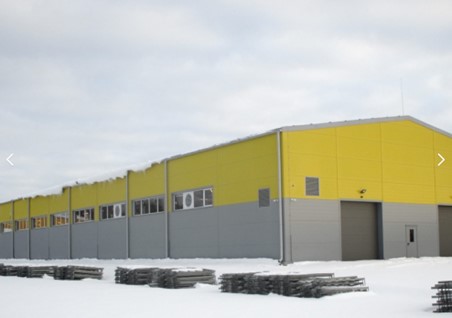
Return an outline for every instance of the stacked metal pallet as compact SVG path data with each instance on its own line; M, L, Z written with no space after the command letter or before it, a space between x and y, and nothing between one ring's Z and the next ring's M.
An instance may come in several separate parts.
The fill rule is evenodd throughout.
M41 278L45 275L52 276L53 278L56 266L25 266L19 269L18 277L36 278Z
M1 264L0 269L0 276L17 276L17 269L15 267L8 265Z
M148 284L152 276L152 272L157 268L140 268L134 269L118 267L115 271L115 282L119 284L138 285L143 285Z
M252 277L253 277L255 273L228 273L220 275L220 288L222 292L237 293L250 293L250 291L256 291L248 287L251 285L250 281Z
M248 273L241 273L237 274L224 274L220 277L221 283L221 290L224 292L254 294L267 294L272 293L279 294L284 296L317 298L329 295L350 292L357 292L368 291L363 278L359 278L355 276L334 278L332 273L304 274L272 275Z
M213 270L207 269L186 268L180 269L165 269L159 268L153 270L151 278L149 282L149 287L157 287L174 289L183 288L189 288L194 287L197 283L210 284L216 284L215 272Z
M62 267L56 267L54 273L54 278L58 280L79 280L88 278L93 279L102 279L103 273L103 268L94 267L78 266L64 266Z
M432 287L432 289L437 290L436 294L432 297L436 299L436 303L432 304L437 308L433 311L438 313L441 312L452 312L452 281L441 281L436 284L436 285Z

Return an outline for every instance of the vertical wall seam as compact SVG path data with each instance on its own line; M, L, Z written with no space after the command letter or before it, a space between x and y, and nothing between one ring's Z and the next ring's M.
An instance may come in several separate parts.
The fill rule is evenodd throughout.
M281 130L278 130L276 134L277 141L278 173L278 194L279 200L278 204L279 210L280 235L280 263L284 264L286 261L284 235L285 237L284 214L283 198L282 185L282 167L281 134Z
M125 225L126 229L125 240L125 249L126 247L125 254L125 259L128 259L130 256L130 248L129 227L129 209L130 211L129 204L129 178L130 170L127 170L126 174L125 191L126 203L125 210L126 208L125 215L126 213Z
M15 256L15 233L16 229L15 224L15 220L14 201L11 201L11 209L12 227L12 257L14 260Z
M68 219L68 258L71 259L72 259L72 213L72 188L68 186Z
M30 198L27 198L27 206L28 230L28 259L31 259L31 226L32 228L30 213Z
M164 181L165 199L166 203L165 222L165 258L170 258L171 253L170 252L169 231L169 214L171 211L171 201L169 197L168 172L168 160L164 160Z

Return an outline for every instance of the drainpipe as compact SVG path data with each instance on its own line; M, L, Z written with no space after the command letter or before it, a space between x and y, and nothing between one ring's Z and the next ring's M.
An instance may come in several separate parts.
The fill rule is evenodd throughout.
M15 256L15 234L16 228L14 210L14 201L11 201L11 213L12 237L12 257L14 260Z
M130 239L129 234L130 236L129 225L129 178L130 170L127 170L126 175L126 250L125 257L127 260L130 256Z
M68 258L71 259L72 259L72 220L71 201L71 188L69 185L66 189L68 192L68 217Z
M169 232L169 214L171 210L171 202L168 196L168 161L164 159L164 180L165 202L166 207L165 218L165 258L170 258L171 253L170 253Z
M285 237L284 214L283 190L282 175L282 163L281 140L281 130L279 129L276 134L277 140L277 146L278 168L278 196L279 214L280 236L280 255L279 264L286 264L285 245Z
M27 198L27 215L28 221L27 219L28 227L28 259L31 259L31 229L32 227L30 213L30 198Z

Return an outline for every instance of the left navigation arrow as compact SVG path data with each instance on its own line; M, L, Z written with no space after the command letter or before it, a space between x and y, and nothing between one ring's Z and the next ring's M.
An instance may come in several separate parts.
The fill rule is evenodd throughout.
M12 156L13 158L14 153L11 153L6 159L7 162L12 166L14 166L14 164L11 160Z

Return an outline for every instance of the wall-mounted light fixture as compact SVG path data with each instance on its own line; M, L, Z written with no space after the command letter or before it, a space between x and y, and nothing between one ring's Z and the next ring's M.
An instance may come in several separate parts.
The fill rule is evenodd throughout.
M363 188L359 190L360 195L361 194L365 194L367 190L368 189Z

